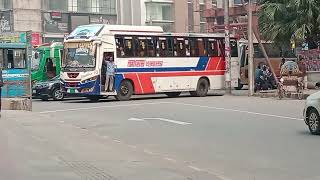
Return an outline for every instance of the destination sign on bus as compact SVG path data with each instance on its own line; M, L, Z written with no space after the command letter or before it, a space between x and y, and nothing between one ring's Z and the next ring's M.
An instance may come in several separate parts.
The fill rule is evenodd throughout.
M128 63L128 67L162 67L163 65L163 61L155 61L139 60L129 60Z

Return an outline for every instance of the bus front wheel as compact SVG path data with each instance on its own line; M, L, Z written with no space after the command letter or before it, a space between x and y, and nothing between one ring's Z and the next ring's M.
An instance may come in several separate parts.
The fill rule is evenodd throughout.
M209 83L207 79L203 78L201 78L198 82L196 91L193 91L189 93L193 96L202 97L208 96L207 95L207 94L209 90Z
M133 85L130 81L126 80L125 80L121 82L119 91L117 93L116 99L120 101L126 101L130 100L130 99L133 94L134 90Z

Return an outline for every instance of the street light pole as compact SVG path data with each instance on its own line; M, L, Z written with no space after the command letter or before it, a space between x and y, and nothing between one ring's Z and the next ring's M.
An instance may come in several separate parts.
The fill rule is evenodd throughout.
M226 68L225 75L225 82L226 94L231 94L231 72L230 68L231 62L231 58L230 49L231 51L230 44L230 32L229 15L229 0L224 0L224 13L225 37L225 70Z
M251 0L249 0L248 3L248 48L249 52L248 56L249 76L249 96L253 96L254 94L254 70L253 53L253 39L252 22L252 4Z

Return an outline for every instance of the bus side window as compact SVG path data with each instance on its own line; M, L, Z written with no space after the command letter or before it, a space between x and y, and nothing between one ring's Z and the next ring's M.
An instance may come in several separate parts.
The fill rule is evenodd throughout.
M225 47L224 43L225 45L224 39L219 39L218 42L218 56L220 57L224 57L225 55Z
M117 57L121 57L125 56L124 49L124 41L123 37L116 37L116 43Z
M197 43L199 56L207 56L207 52L206 54L204 39L202 38L197 38Z
M151 37L148 37L147 40L147 52L148 52L147 56L150 57L154 57L157 55L155 54L156 46L155 39Z
M216 39L208 39L208 56L212 57L216 56L214 57L218 56L218 50L219 52L218 48L218 44Z
M125 37L124 44L125 45L124 49L124 53L126 57L132 57L134 56L133 49L133 38L131 37Z
M176 39L175 47L177 54L176 56L181 57L185 57L186 55L186 46L184 38L176 38L175 41Z
M167 53L167 57L173 57L174 55L174 45L173 38L171 37L167 37L167 46L168 44Z
M189 41L190 45L191 57L198 57L199 55L199 51L197 41L198 40L194 38L190 38Z
M147 55L147 42L145 37L139 37L138 39L137 37L138 44L136 51L138 51L138 54L136 54L140 57L146 57Z
M191 53L190 52L190 44L188 39L186 39L184 43L185 43L185 48L186 52L185 50L185 55L188 57L190 57Z
M166 57L167 55L167 43L166 38L159 38L159 43L158 41L159 45L159 53L160 57Z
M238 57L238 48L237 41L235 40L231 40L230 44L231 50L231 57Z

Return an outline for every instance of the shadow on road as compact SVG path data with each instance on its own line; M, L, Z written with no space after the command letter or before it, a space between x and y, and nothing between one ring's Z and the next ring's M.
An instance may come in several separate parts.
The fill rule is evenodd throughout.
M316 135L312 135L308 130L299 130L301 131L297 131L298 136L299 135L308 136L315 136L316 138Z
M130 100L133 101L151 100L162 99L173 99L186 98L186 97L190 98L194 97L188 94L184 94L177 97L169 97L165 95L159 94L157 95L147 95L135 96ZM101 99L98 101L90 101L90 100L85 98L79 99L69 99L62 102L65 103L102 103L118 101L113 97L108 97L110 98L105 98ZM206 97L217 96L221 96L224 94L210 94Z

